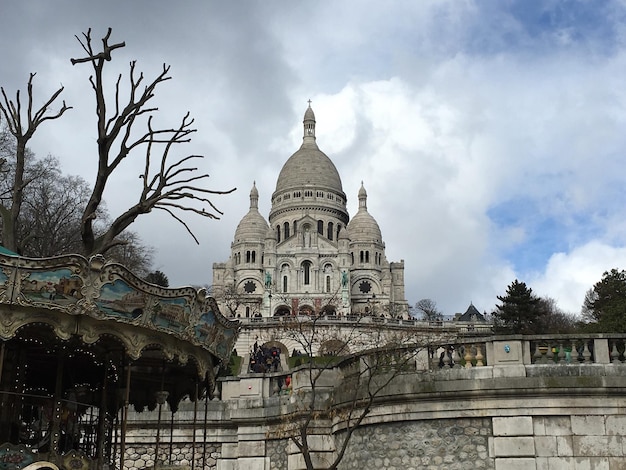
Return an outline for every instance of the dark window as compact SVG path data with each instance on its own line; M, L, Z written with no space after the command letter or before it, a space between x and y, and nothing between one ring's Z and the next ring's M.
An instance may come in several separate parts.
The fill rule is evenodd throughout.
M311 264L309 261L305 261L302 266L303 266L304 276L304 284L309 286L310 282L310 272Z

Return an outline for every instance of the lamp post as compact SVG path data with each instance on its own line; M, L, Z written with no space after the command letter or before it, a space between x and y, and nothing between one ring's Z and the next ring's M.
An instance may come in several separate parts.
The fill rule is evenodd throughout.
M271 304L272 302L272 298L271 287L270 287L268 296L269 302L269 315L271 318L272 314L272 308Z

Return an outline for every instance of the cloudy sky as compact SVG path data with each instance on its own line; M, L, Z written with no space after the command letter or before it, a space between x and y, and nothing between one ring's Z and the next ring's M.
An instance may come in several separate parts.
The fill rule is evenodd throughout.
M199 132L181 154L205 154L201 168L210 174L209 189L238 189L213 201L225 214L219 221L185 217L201 243L197 245L173 219L153 212L132 226L146 243L156 247L155 267L165 272L172 285L210 284L212 263L227 260L236 225L248 209L250 188L256 180L262 213L267 217L279 170L301 143L303 114L310 98L317 117L317 144L335 163L341 175L350 213L354 214L361 180L368 191L368 208L381 227L389 261L405 260L406 296L411 304L431 297L446 314L465 310L471 301L481 311L491 311L514 278L526 282L538 295L553 297L564 311L579 313L585 292L610 268L626 268L626 2L622 1L481 1L461 0L301 2L290 1L250 2L122 0L103 2L8 0L0 5L0 83L10 95L25 87L29 72L36 72L36 94L40 103L62 84L66 102L74 108L61 119L42 127L31 144L37 155L57 155L66 171L93 181L96 167L94 103L87 64L71 66L69 58L82 56L75 37L90 28L97 41L112 27L111 42L127 42L108 65L111 79L126 71L133 58L148 77L154 77L164 63L170 64L172 78L157 91L158 123L174 127L188 110ZM110 214L117 215L136 198L142 162L139 158L126 162L105 195Z

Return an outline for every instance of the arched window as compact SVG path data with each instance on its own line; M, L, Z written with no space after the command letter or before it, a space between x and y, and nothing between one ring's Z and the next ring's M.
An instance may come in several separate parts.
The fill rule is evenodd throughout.
M248 306L246 306L246 318L249 318L250 316L250 307Z
M297 221L294 221L293 224L293 234L295 235L297 232Z
M323 235L323 222L322 220L318 220L317 225L317 231L318 233Z
M251 253L248 249L248 251L246 251L246 263L250 263L251 259Z
M285 274L285 276L283 276L283 289L283 293L287 293L288 291L288 278Z
M363 263L364 261L364 253L361 249L360 254L360 263Z
M310 278L311 262L309 261L304 261L302 265L303 271L303 272L304 285L309 285L310 283Z
M328 223L327 232L327 237L329 240L333 240L333 223L331 222Z
M280 242L281 240L281 230L280 225L276 227L277 237L277 241Z
M331 278L330 276L326 276L326 292L329 293L331 292Z
M369 263L370 259L369 261L369 251L366 251L365 254L365 262L368 263Z
M251 259L252 263L255 263L256 261L256 253L257 252L253 251L251 253Z
M290 231L289 222L285 222L284 225L284 239L286 240L290 235Z
M349 253L351 254L351 265L354 265L354 252Z

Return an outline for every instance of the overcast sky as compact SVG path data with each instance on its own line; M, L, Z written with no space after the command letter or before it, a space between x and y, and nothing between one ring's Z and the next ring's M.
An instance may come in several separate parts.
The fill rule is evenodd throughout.
M236 226L248 209L250 188L256 180L261 213L267 217L278 174L286 159L301 146L303 114L310 98L317 118L317 143L339 168L351 215L356 214L358 189L362 180L368 192L368 209L380 224L389 261L404 260L407 301L432 298L446 314L465 311L471 301L481 311L491 311L514 278L526 282L538 295L552 297L564 311L579 313L585 292L609 269L626 267L626 3L622 1L479 1L461 0L301 2L292 1L250 2L123 0L105 2L9 0L0 4L0 83L10 95L25 87L30 72L36 72L35 91L40 103L62 84L64 100L74 108L60 120L43 125L30 145L39 156L57 155L65 171L92 181L96 170L95 119L88 64L71 66L69 58L83 56L75 37L90 28L97 41L112 27L111 42L127 42L108 65L111 78L128 71L128 61L135 59L148 78L156 75L164 62L171 65L172 78L157 91L158 123L174 127L189 110L199 131L181 154L205 154L201 167L210 174L209 189L238 189L213 201L225 214L219 221L185 217L201 242L198 247L175 220L152 212L131 227L156 250L155 267L165 272L173 286L211 284L213 262L227 261ZM104 195L112 217L135 202L143 160L140 155L125 164Z

